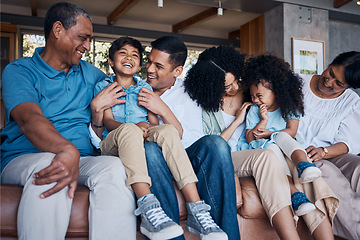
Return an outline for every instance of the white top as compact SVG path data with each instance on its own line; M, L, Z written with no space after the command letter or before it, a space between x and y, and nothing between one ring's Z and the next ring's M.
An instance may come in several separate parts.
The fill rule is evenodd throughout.
M198 106L196 102L192 100L189 96L185 91L182 80L178 78L172 87L164 92L160 97L169 107L181 124L183 129L182 143L186 149L188 147L204 135L203 131L202 120L202 110L200 106ZM163 124L162 120L159 116L159 124Z
M169 107L181 124L183 129L182 141L184 148L188 147L204 135L203 131L202 120L202 109L189 96L185 91L182 79L176 79L174 85L169 89L164 92L160 97ZM92 144L99 150L99 144L101 140L96 134L93 130L91 126L89 126L90 136ZM159 116L159 124L164 124L164 123Z
M237 151L237 146L238 140L244 131L245 129L245 124L243 123L237 127L235 131L231 137L228 141L229 146L231 147L231 151ZM228 114L221 110L221 111L224 121L226 128L235 120L235 116Z
M312 76L305 76L303 89L304 97L305 116L301 118L298 131L299 137L299 141L302 142L304 148L312 145L316 147L324 147L332 145L339 142L345 143L349 149L349 153L357 154L360 153L360 98L352 89L347 89L338 97L334 99L323 99L318 97L311 91L310 86Z

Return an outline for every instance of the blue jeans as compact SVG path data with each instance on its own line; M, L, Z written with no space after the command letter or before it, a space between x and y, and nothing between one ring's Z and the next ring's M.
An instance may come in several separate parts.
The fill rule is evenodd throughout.
M236 194L234 178L234 170L229 146L221 136L209 135L201 138L186 149L188 155L198 179L197 187L201 199L211 206L210 213L214 220L227 234L230 240L239 240L240 236L237 218L236 199ZM168 216L179 224L179 211L177 199L172 180L172 175L165 161L160 147L155 142L147 142L145 145L145 150L149 175L152 181L152 185L151 190L156 196L160 202L163 209ZM175 239L185 239L182 236Z

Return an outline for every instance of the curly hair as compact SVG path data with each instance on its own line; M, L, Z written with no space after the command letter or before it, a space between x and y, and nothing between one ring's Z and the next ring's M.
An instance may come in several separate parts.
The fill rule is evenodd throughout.
M278 103L282 116L286 121L292 115L299 117L304 115L304 109L302 87L303 83L301 78L293 73L290 68L290 65L282 59L275 56L264 54L248 59L245 64L243 78L243 83L246 89L249 89L251 85L255 84L257 85L261 83L265 87L269 89L274 93L276 102Z
M184 81L185 90L193 100L205 110L208 111L218 111L223 103L223 96L225 93L225 73L231 73L234 75L236 80L240 80L242 76L245 55L238 52L233 48L228 46L220 46L218 47L214 47L207 49L199 55L198 61L188 72Z

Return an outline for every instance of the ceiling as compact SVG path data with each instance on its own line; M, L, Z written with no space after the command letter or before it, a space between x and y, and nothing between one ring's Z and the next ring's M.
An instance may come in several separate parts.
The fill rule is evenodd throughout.
M289 0L221 0L221 4L224 9L222 17L217 15L218 0L163 0L163 8L158 8L158 0L67 0L82 7L92 16L94 25L94 30L106 35L114 35L118 34L118 29L131 33L132 32L139 37L149 38L150 35L156 38L158 34L170 33L179 34L183 36L192 36L196 38L222 39L228 40L232 32L239 31L240 26L256 18L267 11L284 2L316 7L326 9L333 12L348 16L352 19L356 16L360 17L360 6L357 6L355 2L350 0L302 0L301 1ZM34 19L43 18L48 8L59 0L1 0L1 12L4 17L1 21L10 21L16 18L15 15L33 16ZM27 20L18 21L17 25L27 25ZM334 3L338 3L343 4L338 8L334 8ZM39 22L38 27L43 26ZM3 20L7 16L7 20Z

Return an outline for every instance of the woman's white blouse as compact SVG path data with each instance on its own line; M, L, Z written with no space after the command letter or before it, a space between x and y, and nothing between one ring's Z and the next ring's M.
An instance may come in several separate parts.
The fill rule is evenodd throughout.
M334 99L323 99L316 96L310 89L310 81L313 76L305 76L303 89L304 97L304 103L305 113L304 117L300 118L300 122L298 131L299 139L303 146L305 148L311 145L318 147L324 147L332 145L339 142L345 143L349 149L349 153L357 154L360 153L360 98L352 89L346 89L342 95Z
M235 131L231 137L228 141L229 146L231 147L231 151L235 151L237 150L237 146L238 140L242 134L245 134L246 132L244 122L237 127ZM221 111L224 121L226 128L235 120L235 116L228 114L221 110Z

